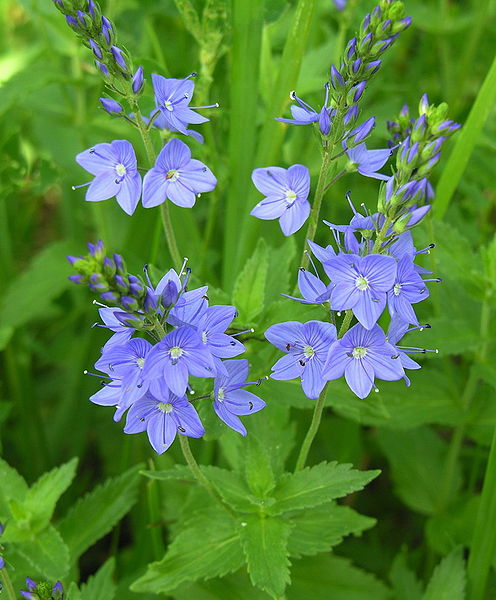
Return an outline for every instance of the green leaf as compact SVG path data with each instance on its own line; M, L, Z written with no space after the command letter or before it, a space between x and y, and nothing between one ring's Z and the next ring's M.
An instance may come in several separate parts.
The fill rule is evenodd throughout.
M53 300L65 289L71 284L66 278L70 273L70 268L65 259L66 254L70 253L70 247L67 242L54 242L43 249L33 260L27 269L14 279L7 290L0 305L0 321L2 325L16 328L36 318L43 317Z
M464 600L466 596L465 593L466 579L465 562L463 558L461 549L457 549L443 559L435 569L422 600Z
M287 549L290 525L287 521L276 517L254 517L247 517L241 524L240 532L243 548L246 558L248 571L253 585L267 592L276 599L284 593L286 585L290 583L289 562Z
M239 527L235 520L221 508L211 507L205 510L194 513L191 518L183 524L179 534L170 545L166 554L161 561L150 564L146 573L131 585L131 590L137 592L168 593L184 582L223 576L240 568L244 562L243 553L240 542Z
M363 472L353 469L351 464L339 464L335 462L329 463L323 462L313 467L308 467L294 474L286 473L282 476L272 495L276 501L269 511L273 514L279 514L289 511L317 506L361 489L379 474L380 470Z
M112 577L115 566L115 558L109 558L95 575L89 578L86 584L81 587L81 600L113 600L116 592L116 586L113 581Z
M71 560L75 561L85 550L110 531L114 526L129 510L136 501L140 479L139 475L140 465L130 469L118 477L109 479L76 502L59 524L59 529L70 550Z
M35 530L43 528L50 520L58 500L71 483L74 477L76 471L78 459L74 457L72 460L42 475L29 490L26 496L24 504L25 508L34 515L31 522Z
M397 432L384 429L380 430L377 440L390 462L396 492L405 504L414 510L427 515L435 514L443 505L447 498L443 498L440 482L444 482L447 450L447 444L433 431L426 427L421 427L414 430ZM459 466L455 464L451 493L454 497L461 484L461 476Z
M263 498L267 496L273 489L275 485L274 474L271 467L270 458L267 451L253 435L246 440L245 472L246 476L246 480L251 491L254 495Z
M49 580L55 580L62 579L69 573L69 550L57 529L51 525L39 532L28 541L16 544L15 547L18 553L31 563L36 570Z
M441 555L448 555L455 547L462 546L470 547L476 520L480 506L480 495L473 495L462 499L448 510L441 514L431 517L427 522L425 530L426 536L429 546Z
M68 588L65 596L66 600L82 600L81 593L76 583L72 582L71 583Z
M300 558L305 555L314 555L320 552L325 552L342 541L343 537L350 534L359 535L365 530L375 525L377 520L361 515L347 506L341 506L334 504L328 505L297 513L290 521L294 526L290 535L288 549L290 556Z
M5 521L10 515L9 500L14 499L19 502L23 501L28 491L28 486L23 478L14 468L9 466L4 460L0 458L0 479L1 483L0 488L0 520Z
M254 253L247 261L236 281L234 286L232 299L233 303L238 309L240 323L251 323L263 310L265 298L265 289L269 263L267 247L263 238L260 238Z
M417 578L415 574L408 566L406 560L405 552L400 552L394 559L389 576L391 582L395 593L395 598L403 600L421 600L422 596L422 584Z
M319 600L389 600L391 596L389 589L373 575L362 570L352 565L349 560L331 555L320 555L315 557L307 558L294 562L292 569L292 584L286 594L287 600L300 600L304 599Z
M296 254L296 244L293 235L285 240L279 248L270 248L269 255L269 269L270 277L267 278L266 287L266 297L268 303L282 299L280 294L287 292L295 278L296 274L291 270L292 262Z

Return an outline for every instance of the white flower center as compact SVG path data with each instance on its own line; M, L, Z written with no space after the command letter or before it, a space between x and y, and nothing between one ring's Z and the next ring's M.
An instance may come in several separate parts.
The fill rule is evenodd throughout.
M306 345L303 349L303 351L305 358L310 358L314 356L315 352L312 346Z
M173 406L169 403L161 402L157 405L158 410L164 413L169 413L173 410Z
M115 166L115 169L119 177L123 177L127 172L126 167L121 163L120 163Z
M355 285L359 290L364 291L368 289L369 288L369 284L367 279L366 278L362 276L358 276L355 280Z
M295 191L291 190L287 190L285 194L285 199L288 205L292 205L295 201L297 197L297 195Z
M393 290L394 295L397 296L400 294L402 288L402 284L398 283L394 285Z
M175 182L179 177L179 171L175 169L171 169L173 170L169 170L166 175L166 180L173 182Z
M225 397L224 388L219 388L217 395L217 399L221 402L223 401Z
M355 347L352 352L352 356L356 359L360 359L365 357L367 353L367 348L363 347Z
M163 105L165 109L167 109L169 111L173 111L173 103L168 100L166 100Z
M201 334L201 338L203 343L206 344L207 344L207 334L204 330Z
M136 360L136 362L137 366L141 369L143 368L145 360L143 357L141 357Z
M170 348L169 353L172 359L176 359L180 358L183 354L183 352L184 352L182 348L175 346L177 347L174 347Z

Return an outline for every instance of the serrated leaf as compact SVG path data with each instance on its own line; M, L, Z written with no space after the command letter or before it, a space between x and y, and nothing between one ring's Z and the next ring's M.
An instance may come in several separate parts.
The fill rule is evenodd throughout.
M218 507L212 507L196 512L183 526L179 534L170 545L166 554L161 561L150 564L146 573L131 585L131 590L136 592L167 593L172 591L181 583L222 576L235 571L241 567L244 561L237 522L227 513Z
M350 534L359 535L365 530L375 525L376 520L362 515L347 506L332 505L319 507L312 510L306 510L295 515L290 519L293 526L289 539L288 550L290 556L298 558L307 555L314 555L320 552L325 552L342 541L343 537Z
M74 457L72 460L42 475L33 485L29 490L24 501L24 505L27 510L33 514L31 521L34 530L38 530L42 528L50 521L57 502L60 497L69 486L73 479L76 471L78 459Z
M426 538L429 546L441 555L448 555L455 547L462 546L470 546L480 506L481 496L478 494L463 498L448 510L440 514L429 518L426 524L425 531Z
M14 279L8 288L0 305L0 321L2 325L16 328L33 319L41 317L45 314L51 303L60 293L71 284L66 277L71 273L65 257L71 250L67 242L54 242L43 249L33 260L27 269Z
M81 595L81 593L76 583L72 582L71 583L68 588L66 594L66 600L82 600Z
M0 458L0 520L1 518L4 522L10 514L10 509L8 504L8 500L15 499L19 502L23 501L28 491L28 487L22 476L4 460Z
M118 477L107 480L104 484L97 487L75 503L59 524L59 529L70 550L71 558L73 562L88 548L111 530L114 526L129 510L136 500L139 484L139 471L142 466L137 466L130 469Z
M457 549L443 559L435 569L422 600L464 600L466 596L465 591L466 581L465 562L463 558L461 549Z
M270 596L265 592L252 586L246 573L239 571L237 573L223 577L222 579L216 579L180 586L174 593L174 600L270 600Z
M275 485L275 481L269 457L267 452L253 434L246 441L245 470L246 480L251 491L254 495L263 498L267 496L273 489Z
M444 481L447 450L447 444L433 431L426 427L420 427L414 430L397 432L384 429L380 430L377 439L379 444L390 462L396 492L407 506L421 513L429 515L435 514L448 498L443 498L440 492L440 482ZM455 463L450 496L455 497L461 483L461 475L458 463Z
M286 521L277 517L253 517L249 516L241 524L240 530L241 540L246 558L248 571L253 585L267 592L275 598L281 597L286 587L290 582L289 563L287 548L291 525Z
M233 291L233 303L237 308L239 315L239 319L241 323L251 323L263 310L265 299L265 289L269 263L267 247L263 238L260 238L254 253L247 261L244 267L236 280Z
M86 584L81 587L81 600L113 600L116 592L116 586L112 578L115 566L115 559L110 557L97 572L96 574L89 578Z
M273 514L279 514L289 511L317 506L361 489L381 472L377 471L360 471L353 469L351 464L339 464L335 462L329 463L323 462L313 467L308 467L294 474L286 473L282 476L272 495L276 500L274 505L268 509Z
M407 566L405 553L401 552L394 559L389 576L391 582L395 593L395 598L403 600L421 600L423 591L421 582L417 578L414 572Z
M63 579L69 571L69 550L57 529L50 525L34 536L28 541L16 544L16 551L31 563L36 570L49 580L56 580Z
M292 272L290 269L293 260L296 254L296 244L293 236L285 239L281 246L277 248L270 248L269 255L269 270L270 276L267 280L266 287L266 297L268 303L282 299L280 293L288 293L290 286L290 282L296 280L296 271Z

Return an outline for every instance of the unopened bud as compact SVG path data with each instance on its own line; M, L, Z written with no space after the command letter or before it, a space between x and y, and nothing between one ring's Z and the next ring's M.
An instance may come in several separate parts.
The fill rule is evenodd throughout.
M108 113L112 115L120 115L124 113L124 109L118 102L113 99L109 98L100 98L99 100L104 110Z

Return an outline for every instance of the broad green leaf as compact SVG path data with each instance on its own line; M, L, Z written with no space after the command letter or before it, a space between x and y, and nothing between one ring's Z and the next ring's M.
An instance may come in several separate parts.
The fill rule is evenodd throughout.
M54 242L43 249L33 260L27 269L18 276L9 286L0 305L0 321L2 325L17 328L33 319L43 317L53 300L65 289L71 284L66 277L71 273L65 257L70 251L70 247L67 242Z
M269 264L268 251L265 241L261 238L258 243L254 253L247 261L243 269L236 280L233 291L233 304L237 307L239 314L239 321L242 323L251 323L263 310L265 299L265 290Z
M431 515L436 513L450 497L454 497L461 484L461 476L459 465L455 464L451 486L451 490L444 490L442 486L446 475L445 470L447 451L447 444L432 430L426 427L421 427L414 430L397 432L384 429L378 431L377 441L385 453L390 463L396 492L407 506L421 513Z
M329 554L306 558L294 562L292 569L292 584L288 589L286 593L287 600L300 600L304 599L319 600L387 600L391 599L391 593L387 586L373 575L353 566L349 560Z
M340 543L344 537L350 534L359 535L365 530L375 525L375 519L361 515L349 507L332 504L300 512L289 519L293 525L289 539L288 549L290 556L298 558L307 555L314 555L318 553L327 551L332 547Z
M71 583L68 588L66 594L66 600L82 600L81 593L76 583L72 582Z
M423 591L421 582L417 578L415 574L408 566L406 562L406 557L404 552L400 552L394 559L389 576L390 581L393 587L395 594L395 598L403 600L421 600Z
M180 586L174 593L174 600L269 600L270 596L265 592L251 585L247 575L242 571L238 571L237 573L223 577L222 579L216 579Z
M246 480L251 491L254 495L262 498L267 496L273 489L275 485L274 474L271 467L270 458L267 451L253 434L246 441L245 468Z
M8 500L13 499L22 502L28 491L28 486L23 478L14 468L7 464L4 460L0 458L0 519L5 521L10 514L10 510L8 504Z
M161 561L150 564L146 573L131 585L131 590L136 592L169 593L182 583L221 576L235 571L241 567L244 561L239 532L239 525L228 513L217 507L213 507L197 512L181 527L180 532L170 545L166 554Z
M266 292L267 304L281 299L280 293L288 293L291 283L294 285L296 274L291 268L292 262L296 254L296 244L293 236L289 236L277 249L269 248L269 271L270 275L267 279L266 286Z
M98 571L96 574L89 578L86 584L81 587L81 600L113 600L115 596L116 586L112 578L115 565L115 559L110 557Z
M275 598L279 598L284 592L285 588L290 582L288 551L287 545L291 527L288 522L278 517L249 516L241 524L240 530L241 540L246 558L248 572L253 585L267 592Z
M38 479L28 491L24 504L26 509L33 514L32 523L33 527L37 530L44 527L50 520L58 500L71 483L74 477L76 471L78 459L74 457L71 461L44 474Z
M462 546L470 547L471 542L478 512L480 505L480 495L474 495L461 499L458 503L442 514L436 515L430 518L427 522L425 530L428 545L441 555L446 555L452 551L455 547Z
M465 562L463 558L461 549L457 549L443 559L435 569L426 590L422 600L465 600L466 596L465 594L466 578Z
M109 479L76 502L59 524L59 529L70 551L72 561L76 561L83 552L112 529L117 522L125 515L136 501L140 479L139 474L140 466L135 466L116 478Z
M51 525L47 525L49 526L37 533L28 541L16 544L16 550L20 554L33 565L33 567L45 577L50 580L54 580L63 579L69 571L69 560L70 562L69 550L57 529Z
M308 467L294 474L286 473L282 476L273 493L276 503L269 509L272 514L279 514L289 511L317 506L361 489L374 478L379 475L380 471L359 471L352 468L351 464L339 464L335 462L329 463L323 462L313 467Z

